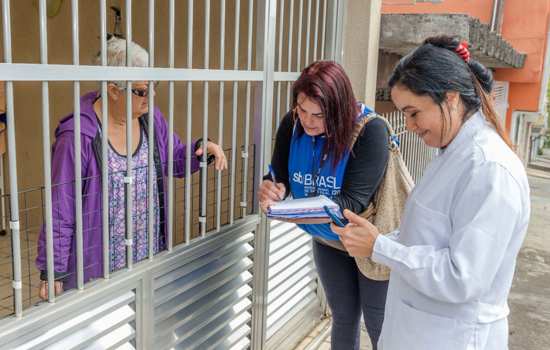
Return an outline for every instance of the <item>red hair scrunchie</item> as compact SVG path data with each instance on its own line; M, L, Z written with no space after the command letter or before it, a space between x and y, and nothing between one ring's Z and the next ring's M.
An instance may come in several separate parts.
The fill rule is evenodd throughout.
M467 64L470 60L470 52L468 48L468 44L466 41L462 41L455 50L455 51Z

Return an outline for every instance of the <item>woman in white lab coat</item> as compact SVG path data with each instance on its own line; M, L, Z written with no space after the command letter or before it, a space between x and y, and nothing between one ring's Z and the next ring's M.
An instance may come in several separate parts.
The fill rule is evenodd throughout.
M489 92L492 86L492 72L471 58L466 43L450 37L433 37L402 59L395 68L389 81L393 103L405 114L407 128L418 135L429 146L439 148L440 152L429 165L407 201L399 230L384 235L367 221L348 211L343 213L351 222L344 228L331 226L352 256L371 256L374 261L388 266L392 269L382 332L378 345L381 350L401 350L508 349L507 299L512 282L517 255L527 230L530 210L529 187L523 165L515 154L494 110Z

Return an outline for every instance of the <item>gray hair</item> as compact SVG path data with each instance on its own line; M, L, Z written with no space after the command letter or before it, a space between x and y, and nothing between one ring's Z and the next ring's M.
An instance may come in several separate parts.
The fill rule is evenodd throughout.
M126 48L127 40L114 36L107 41L107 66L123 67L126 66ZM129 42L130 62L130 66L135 67L147 67L149 63L148 51L136 43L132 41ZM96 64L101 66L101 52L99 52L96 58ZM124 81L112 81L120 87L126 86Z

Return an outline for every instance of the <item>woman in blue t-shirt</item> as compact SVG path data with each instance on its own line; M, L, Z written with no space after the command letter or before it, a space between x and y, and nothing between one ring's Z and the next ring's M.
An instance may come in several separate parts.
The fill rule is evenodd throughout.
M342 210L347 209L360 214L368 207L383 177L388 158L388 134L383 120L375 119L367 123L352 146L354 126L373 111L355 100L349 79L340 65L334 62L318 61L305 68L293 86L292 110L283 118L278 128L271 165L276 178L266 175L259 189L260 207L265 211L273 203L290 195L294 198L324 195L336 202ZM382 325L388 282L371 280L359 271L353 258L347 252L327 223L304 219L295 221L302 229L313 236L313 248L315 263L333 315L332 334L332 349L359 349L359 322L362 311L367 329L375 350Z

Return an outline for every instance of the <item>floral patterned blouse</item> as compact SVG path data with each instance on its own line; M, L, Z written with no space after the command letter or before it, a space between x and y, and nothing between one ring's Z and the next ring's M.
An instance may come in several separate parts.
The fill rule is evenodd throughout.
M110 245L110 271L116 271L126 266L126 222L125 209L126 203L124 178L126 174L126 157L117 153L110 144L108 157L109 171L109 223ZM140 141L132 159L133 170L132 195L133 238L133 263L138 262L148 257L148 245L149 241L148 232L148 155L149 143L143 127L140 133ZM159 234L160 228L160 215L158 187L155 183L154 187L154 235L154 254L160 251L163 244L160 240ZM155 169L154 178L156 179L157 174Z

